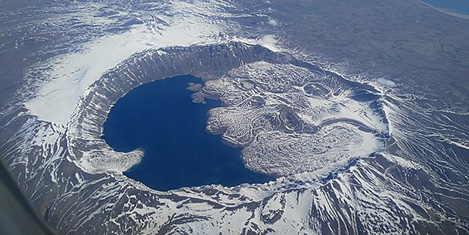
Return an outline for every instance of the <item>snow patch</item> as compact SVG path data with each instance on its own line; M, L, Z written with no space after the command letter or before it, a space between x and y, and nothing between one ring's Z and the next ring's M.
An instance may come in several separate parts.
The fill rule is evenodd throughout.
M269 24L273 26L278 26L278 22L276 20L272 19L271 18L268 22L268 24Z
M241 42L254 45L260 45L269 49L275 52L285 51L284 50L284 49L279 46L277 37L274 35L264 35L264 36L257 38L253 39L249 38L240 38L236 37L232 39L234 41Z
M396 83L390 80L388 80L383 78L379 78L375 81L377 81L377 83L385 87L395 87L396 85Z
M196 44L203 44L216 43L222 30L221 22L208 17L214 14L209 12L211 8L198 9L192 4L178 2L173 5L176 15L169 17L163 13L159 18L169 24L162 28L153 21L133 27L128 31L121 34L104 36L85 45L83 51L59 56L50 61L52 68L49 73L49 77L39 90L35 97L24 104L30 110L31 114L36 115L39 119L65 125L69 120L80 98L92 84L100 78L103 73L112 68L133 54L147 49L174 46L188 46ZM202 14L198 11L209 11Z

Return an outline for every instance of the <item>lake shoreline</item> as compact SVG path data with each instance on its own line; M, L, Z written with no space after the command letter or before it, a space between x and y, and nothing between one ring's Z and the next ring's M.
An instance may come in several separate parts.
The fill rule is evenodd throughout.
M133 89L117 101L110 111L103 127L103 140L116 151L126 152L139 150L144 152L141 161L122 173L127 177L139 182L155 190L162 191L167 191L183 187L189 187L218 184L228 187L236 186L246 183L264 183L275 180L275 177L251 170L246 166L241 157L242 148L234 148L225 141L218 135L206 131L209 110L221 105L221 100L207 100L205 104L194 103L192 99L193 90L187 89L190 84L200 84L201 79L193 75L184 75L167 78L144 84Z
M418 0L418 2L437 11L447 15L463 19L468 20L469 20L469 15L464 14L460 13L458 13L441 8L435 6L425 2L422 0Z

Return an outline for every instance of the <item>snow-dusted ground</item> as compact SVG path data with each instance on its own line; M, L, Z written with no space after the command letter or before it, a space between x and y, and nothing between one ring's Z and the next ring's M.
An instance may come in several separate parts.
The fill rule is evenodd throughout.
M243 146L243 160L249 168L264 173L278 175L290 175L295 173L320 171L327 175L334 169L342 167L353 158L367 156L384 150L384 142L387 137L388 131L386 118L378 107L372 107L372 103L379 103L379 95L370 90L364 95L367 100L353 99L357 92L366 92L366 86L360 87L360 84L342 80L332 75L289 64L273 64L265 62L255 62L229 71L227 76L207 82L203 90L211 96L219 97L226 106L211 110L207 129L215 133L221 133L225 141L237 146Z
M215 17L223 16L224 12L216 8L221 6L227 7L227 5L213 2L197 2L189 3L176 1L170 5L169 9L165 9L160 12L154 12L151 18L131 27L123 33L107 35L97 38L85 44L80 51L57 56L49 62L52 66L49 73L47 82L42 85L34 98L25 104L32 114L43 120L65 125L69 120L80 98L84 95L87 88L96 81L108 70L114 67L133 54L151 48L160 48L172 46L187 46L191 45L215 43L221 40L227 40L222 37L225 32L229 22L219 20ZM265 40L271 45L272 39Z
M469 178L456 174L468 167L467 162L459 158L453 147L468 149L469 126L452 122L451 115L465 118L468 114L442 112L419 105L425 97L417 97L402 88L402 84L382 78L368 80L353 77L354 84L376 96L370 100L353 99L357 88L350 84L348 75L309 69L282 61L244 61L240 58L251 46L241 46L242 53L227 53L226 57L243 62L232 68L226 65L224 77L206 83L204 92L221 96L226 106L212 111L209 127L219 134L221 126L227 127L223 135L228 142L244 147L243 156L248 167L280 176L276 181L260 185L246 184L230 188L214 185L157 192L120 174L139 160L142 152L116 153L100 139L100 124L111 105L110 98L142 83L143 62L157 61L168 74L175 71L193 71L179 63L166 63L162 58L184 61L189 45L209 45L206 50L219 53L223 43L232 41L263 45L275 52L299 52L293 56L301 57L309 53L296 48L286 48L279 44L281 31L255 29L241 24L244 19L264 20L263 27L279 29L283 23L268 16L271 4L266 1L265 11L241 12L233 1L175 1L131 3L82 3L58 4L44 10L22 9L14 14L45 18L41 21L27 18L33 23L7 29L13 32L26 32L13 45L12 50L18 50L31 41L61 43L45 46L30 57L47 58L27 68L25 84L17 93L18 99L0 113L1 152L14 177L30 199L34 207L50 226L60 233L123 233L146 234L163 233L238 234L242 233L315 234L323 232L400 234L420 231L468 233L467 208L469 191L463 185ZM168 54L167 46L182 46ZM280 55L257 48L267 56ZM191 60L203 69L202 60ZM141 23L124 26L131 19ZM9 49L2 43L1 51ZM205 72L200 76L212 76Z

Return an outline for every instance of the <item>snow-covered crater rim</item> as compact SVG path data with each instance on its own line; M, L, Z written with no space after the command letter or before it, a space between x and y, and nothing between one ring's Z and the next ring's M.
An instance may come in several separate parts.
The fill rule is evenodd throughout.
M239 42L183 47L173 47L147 50L133 55L102 75L100 79L91 85L80 100L72 116L67 128L68 147L71 157L78 166L87 172L94 173L108 172L121 173L139 162L143 155L142 151L137 150L126 153L114 151L102 138L102 127L113 104L132 89L143 84L157 80L181 75L192 74L209 80L221 72L225 72L242 64L265 60L277 63L288 63L292 58L284 54L275 53L259 45L251 45Z
M136 150L126 153L114 151L102 138L102 127L113 104L132 89L145 83L181 75L192 74L208 80L216 78L221 72L225 74L229 71L244 65L260 62L284 65L289 64L306 68L315 73L324 75L328 73L318 67L299 61L287 54L277 53L258 45L251 45L238 42L231 43L199 46L181 47L173 47L155 50L149 50L135 54L112 69L108 71L88 89L80 101L69 124L67 133L68 147L72 159L82 169L91 173L105 173L121 174L134 165L139 163L143 155L142 151ZM334 170L329 167L325 171L330 172ZM295 174L294 170L287 175Z

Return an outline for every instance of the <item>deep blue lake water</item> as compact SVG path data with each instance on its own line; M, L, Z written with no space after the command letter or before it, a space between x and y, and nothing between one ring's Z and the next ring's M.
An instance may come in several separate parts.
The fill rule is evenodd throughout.
M461 14L469 15L469 0L422 0L422 1L438 8L440 8L444 10Z
M104 125L104 140L117 151L129 151L139 148L144 151L145 155L140 163L123 174L156 190L167 190L179 188L185 186L197 186L211 184L220 184L226 186L233 186L245 183L256 183L267 182L276 178L248 170L240 158L242 149L230 147L222 143L220 136L211 135L205 131L208 110L219 105L219 101L209 100L204 104L197 104L192 102L191 97L192 92L186 89L189 82L200 83L200 79L190 75L186 75L157 81L143 85L134 89L117 101L111 110Z

